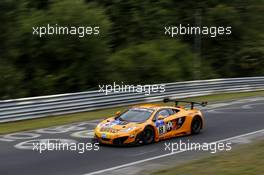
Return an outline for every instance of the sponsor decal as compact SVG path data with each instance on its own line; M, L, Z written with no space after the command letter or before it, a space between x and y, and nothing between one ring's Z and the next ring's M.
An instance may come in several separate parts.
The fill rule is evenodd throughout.
M103 127L99 130L102 132L116 133L118 132L118 130L110 127Z
M158 120L155 124L158 129L159 135L165 134L166 133L174 129L175 127L175 122L173 121L169 121L166 123L162 120Z
M104 132L101 137L103 138L107 138L107 136Z

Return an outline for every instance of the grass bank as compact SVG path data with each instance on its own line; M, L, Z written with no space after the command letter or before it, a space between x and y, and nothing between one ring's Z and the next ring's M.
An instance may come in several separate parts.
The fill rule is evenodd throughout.
M241 146L241 147L229 152L217 154L209 157L204 158L181 165L175 167L170 169L162 170L152 173L152 175L175 175L175 174L194 175L200 174L207 175L258 175L263 174L264 170L264 140L256 143Z

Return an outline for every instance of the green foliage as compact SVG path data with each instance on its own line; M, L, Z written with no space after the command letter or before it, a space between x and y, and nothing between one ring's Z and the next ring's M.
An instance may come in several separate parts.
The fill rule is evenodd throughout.
M111 79L117 82L136 83L142 84L140 83L167 82L171 82L184 80L192 78L193 68L193 61L195 58L188 47L188 46L177 41L173 40L153 40L138 45L134 45L119 51L112 55L109 61L109 65L112 69Z
M224 0L181 1L165 0L160 1L147 0L143 1L139 0L39 0L1 0L0 5L1 10L0 41L0 83L1 87L0 94L1 99L81 91L97 88L98 84L117 82L136 83L158 83L191 80L197 77L201 79L225 77L258 76L264 74L264 37L263 33L264 23L263 9L264 5L264 0L236 0L232 1ZM164 27L170 25L178 26L180 24L193 26L197 25L197 15L201 16L201 26L232 26L232 34L227 36L219 36L214 38L202 36L200 41L201 45L197 44L197 36L192 35L180 36L176 38L170 38L164 35ZM43 26L47 24L65 26L100 26L100 36L86 36L82 38L71 35L47 35L40 37L32 34L32 27ZM195 76L198 72L200 76Z
M23 78L23 74L20 73L22 72L18 72L13 66L6 64L4 65L0 65L0 83L1 87L0 90L0 94L4 94L2 96L2 98L7 99L9 98L22 97L28 94L26 94L24 89L22 89Z
M25 80L24 87L29 90L29 95L50 94L61 92L75 91L84 90L91 87L97 83L97 79L101 80L105 79L102 73L104 69L103 66L109 55L107 34L111 23L104 14L104 10L98 7L94 4L86 4L81 1L76 1L67 0L63 1L57 1L52 4L48 10L29 9L25 3L20 10L21 14L18 18L18 23L11 40L12 45L16 47L12 51L13 53L10 59L23 73ZM47 26L47 23L54 27L57 23L60 26L100 26L100 35L80 38L77 36L66 35L62 36L57 35L47 35L40 37L32 34L32 27L43 26Z

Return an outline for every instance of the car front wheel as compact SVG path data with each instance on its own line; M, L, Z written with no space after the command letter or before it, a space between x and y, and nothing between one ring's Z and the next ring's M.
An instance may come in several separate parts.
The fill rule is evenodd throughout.
M144 129L144 130L142 134L143 134L143 136L142 140L144 144L149 144L154 142L154 135L155 137L154 129L152 127L148 126Z

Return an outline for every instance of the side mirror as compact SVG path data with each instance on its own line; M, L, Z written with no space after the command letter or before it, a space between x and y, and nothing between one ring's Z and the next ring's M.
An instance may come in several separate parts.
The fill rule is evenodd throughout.
M163 115L159 115L158 118L158 120L163 120L165 117Z
M119 116L121 113L121 111L118 111L114 114L117 116Z

